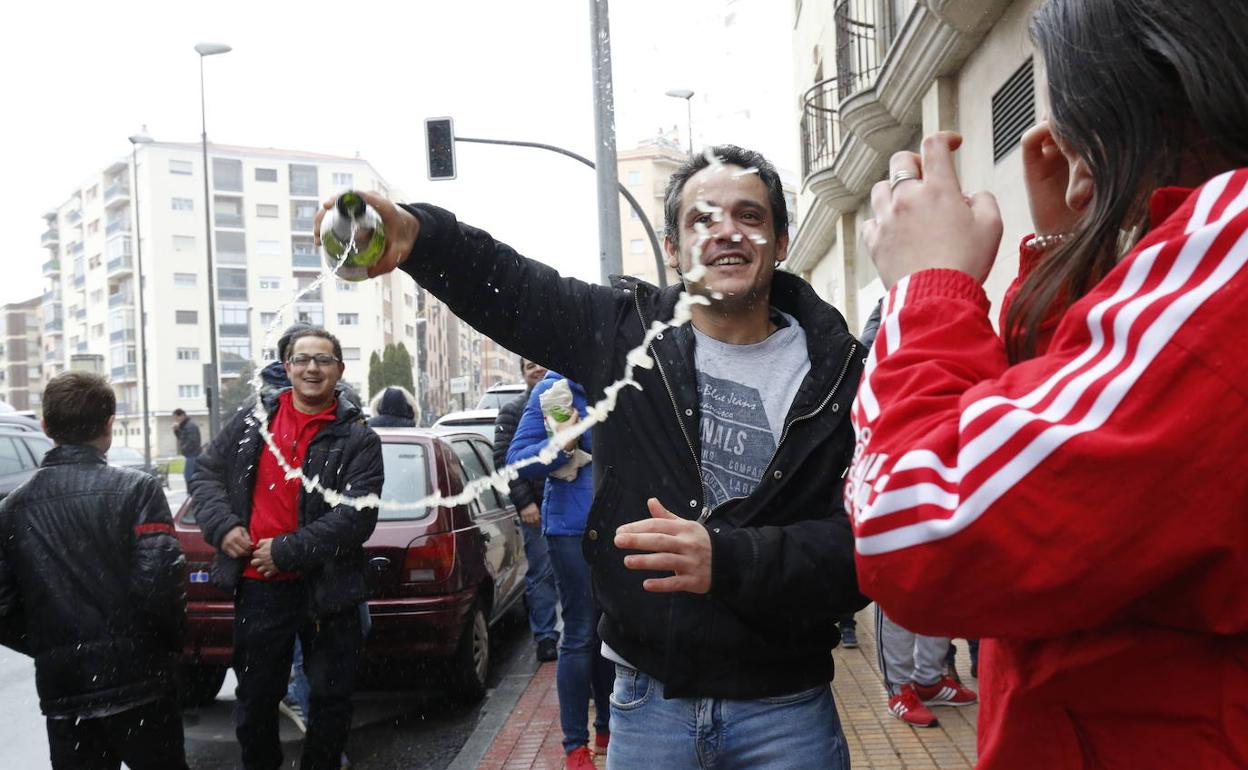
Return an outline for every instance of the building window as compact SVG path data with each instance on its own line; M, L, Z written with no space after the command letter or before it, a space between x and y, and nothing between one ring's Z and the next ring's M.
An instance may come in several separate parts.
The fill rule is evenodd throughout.
M242 161L236 159L212 158L213 189L218 190L242 192Z
M216 257L218 262L237 264L246 263L246 257L245 234L241 232L227 231L214 231Z
M193 199L189 198L183 198L175 197L171 199L171 209L174 211L193 211Z
M248 308L241 306L221 305L218 320L221 325L232 325L243 326L248 324Z
M90 300L92 304L97 304L103 301L103 289L98 289L94 290L90 293Z
M169 164L169 171L171 174L186 175L191 175L193 172L193 165L191 161L184 160L170 159Z
M188 385L178 385L178 399L195 399L200 398L202 394L200 385L196 384L192 384Z
M256 244L256 254L259 256L285 256L283 241L269 240L258 240Z
M86 191L85 197L87 201L92 201L97 198L99 193L99 189L98 185L94 185Z
M257 204L256 209L256 216L259 218L277 218L279 213L279 207L275 204Z
M242 199L237 197L214 196L214 222L217 227L243 228L244 224Z
M281 278L274 276L262 276L259 280L259 288L262 290L280 290L281 286Z
M104 334L104 323L99 323L92 326L92 336L96 338L101 338Z
M632 239L630 242L630 254L642 254L644 251L644 245L642 239Z
M256 182L277 182L277 168L256 168L254 176Z
M180 288L195 288L197 285L197 274L193 273L182 273L174 273L174 286Z
M297 231L312 231L314 226L314 219L321 204L311 201L291 201L291 229Z
M359 325L359 313L337 313L337 320L339 326L352 326Z
M350 188L353 184L353 173L334 172L332 175L332 184L337 188Z
M175 252L190 252L195 250L196 244L194 236L178 235L173 235L173 247Z
M324 315L321 309L314 307L305 307L296 310L296 320L315 326L323 326Z
M194 325L198 323L198 318L197 311L191 310L175 310L175 323L183 325Z
M415 327L409 323L404 326L405 335L409 337L415 336Z
M88 223L87 228L87 234L92 235L97 234L99 230L99 220L95 219Z
M260 322L261 326L267 328L273 325L277 318L277 312L260 312Z
M358 291L359 285L358 283L349 282L340 280L336 280L335 286L338 291L343 292L354 292Z
M291 164L289 168L290 180L290 194L296 196L318 196L317 167L312 165L305 165Z
M404 294L404 303L406 307L410 308L414 308L414 295Z
M200 352L199 348L185 348L181 347L176 349L176 358L180 361L196 361L200 360Z
M246 300L248 296L247 291L247 271L242 269L223 267L218 267L217 274L217 287L219 300Z
M628 185L633 186L641 184L641 172L637 170L628 171Z
M357 347L346 347L342 349L344 361L356 361L361 359L361 349Z

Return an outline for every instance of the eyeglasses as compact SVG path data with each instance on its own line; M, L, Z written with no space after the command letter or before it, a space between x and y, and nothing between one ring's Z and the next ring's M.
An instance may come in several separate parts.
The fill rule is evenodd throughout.
M289 358L288 361L292 367L299 368L306 368L313 360L320 367L327 367L340 361L337 357L327 354L307 355L309 354L298 354Z

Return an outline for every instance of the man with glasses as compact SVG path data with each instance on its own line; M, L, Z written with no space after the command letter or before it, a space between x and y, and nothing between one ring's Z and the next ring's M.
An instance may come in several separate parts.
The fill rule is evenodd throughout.
M310 770L337 770L350 726L357 660L363 643L358 605L367 598L363 544L375 528L378 509L329 504L320 494L304 490L299 480L287 479L285 470L265 444L255 415L239 411L202 456L191 484L191 496L204 537L218 551L212 569L212 582L235 596L234 665L239 680L236 729L246 770L275 770L283 763L278 733L278 705L286 691L295 637L300 640L312 693L301 767ZM270 431L285 463L348 498L380 493L384 479L380 439L364 423L358 405L341 396L342 354L339 340L324 329L310 328L294 332L286 349L284 367L292 387L261 396Z

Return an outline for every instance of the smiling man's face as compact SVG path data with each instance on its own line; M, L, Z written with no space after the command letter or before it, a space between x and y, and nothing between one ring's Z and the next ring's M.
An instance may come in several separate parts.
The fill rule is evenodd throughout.
M312 336L305 336L297 339L291 346L285 368L296 395L306 404L325 405L333 398L334 390L344 372L344 366L340 361L334 360L326 365L318 364L315 357L324 357L335 358L333 344L329 339ZM303 357L311 357L306 363L295 363Z
M698 224L705 225L709 237L701 243L701 261L708 267L705 275L697 282L686 281L687 288L695 293L709 296L713 291L722 294L725 308L752 303L758 297L767 297L776 263L787 258L788 234L776 239L774 232L774 218L766 186L757 173L745 173L736 165L709 166L688 179L682 191L679 217L680 239L679 247L668 238L665 243L669 265L687 275L694 265L694 249L699 243ZM719 214L706 211L708 207L723 209Z

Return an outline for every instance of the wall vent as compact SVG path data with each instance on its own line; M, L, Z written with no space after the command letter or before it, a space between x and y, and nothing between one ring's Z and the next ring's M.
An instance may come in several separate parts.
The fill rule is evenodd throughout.
M1026 62L1009 78L991 98L993 149L994 162L998 162L1020 143L1022 135L1036 122L1035 107L1035 91L1032 59L1028 58Z

